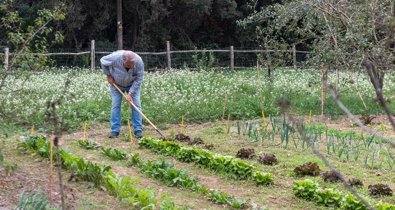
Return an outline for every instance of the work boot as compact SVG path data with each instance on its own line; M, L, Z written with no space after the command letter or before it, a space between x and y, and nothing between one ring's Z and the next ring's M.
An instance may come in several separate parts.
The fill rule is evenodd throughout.
M143 135L141 130L137 130L139 131L135 131L134 134L134 138L140 139L144 136Z
M119 136L119 132L111 132L108 137L109 138L117 138Z

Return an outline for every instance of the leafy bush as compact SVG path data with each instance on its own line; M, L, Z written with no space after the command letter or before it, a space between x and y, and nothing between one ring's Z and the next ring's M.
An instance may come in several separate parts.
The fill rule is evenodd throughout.
M319 185L315 182L309 179L304 180L294 181L293 189L294 193L297 197L303 198L308 200L312 200L313 199L317 189L318 189Z

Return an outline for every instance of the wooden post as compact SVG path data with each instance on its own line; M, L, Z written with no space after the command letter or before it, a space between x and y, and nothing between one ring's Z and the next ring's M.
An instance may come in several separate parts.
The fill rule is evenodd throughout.
M123 36L122 15L122 0L117 0L117 34L118 50L122 50L123 48Z
M4 66L6 70L8 69L9 65L9 48L5 48L5 55Z
M294 43L292 47L293 57L293 68L296 69L297 69L297 65L296 60L297 62L296 57L296 46Z
M171 68L171 60L170 45L170 41L166 41L166 47L167 63L167 69L170 70Z
M230 46L230 69L233 70L234 70L234 47L232 46Z
M90 57L91 61L91 71L94 71L95 69L95 40L91 40L91 50L90 55L91 53Z

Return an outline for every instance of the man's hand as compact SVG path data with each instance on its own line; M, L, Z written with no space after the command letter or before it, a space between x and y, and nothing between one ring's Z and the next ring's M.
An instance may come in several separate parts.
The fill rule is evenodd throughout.
M114 78L110 75L107 75L107 80L109 84L113 85L115 82Z
M133 103L132 94L130 93L126 96L126 100L127 100Z

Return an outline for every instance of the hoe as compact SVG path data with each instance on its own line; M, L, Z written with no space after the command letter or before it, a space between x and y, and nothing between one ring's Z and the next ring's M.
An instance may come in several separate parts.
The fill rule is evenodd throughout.
M138 111L137 112L141 114L146 121L147 119L147 121L156 131L161 137L165 138L165 137L157 127L146 117L140 109L138 109L138 108L132 101L128 101L134 108L134 109ZM123 96L126 100L126 96L122 90L114 83L113 85Z

